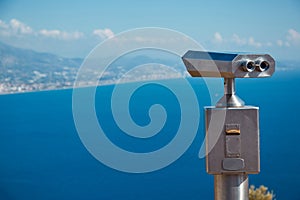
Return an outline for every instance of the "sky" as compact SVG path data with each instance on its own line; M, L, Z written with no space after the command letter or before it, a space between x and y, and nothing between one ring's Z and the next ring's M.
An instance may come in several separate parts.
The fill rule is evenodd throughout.
M206 49L212 51L227 51L269 53L277 59L284 60L300 60L300 0L283 0L265 1L261 0L237 1L230 0L226 1L216 1L212 0L204 1L199 0L187 1L153 0L149 1L135 0L120 1L113 0L103 1L90 0L80 1L58 0L46 1L30 0L25 1L17 0L0 0L0 41L18 47L32 49L36 51L48 52L67 57L79 57L83 58L100 42L113 37L117 34L134 28L151 27L158 27L172 29L183 33L191 37L201 44Z

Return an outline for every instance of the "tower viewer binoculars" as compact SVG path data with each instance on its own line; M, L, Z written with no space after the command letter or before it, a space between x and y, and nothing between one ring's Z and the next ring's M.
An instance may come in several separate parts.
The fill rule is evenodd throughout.
M252 106L245 106L245 103L236 95L235 88L235 78L252 78L271 77L275 70L275 61L269 54L251 54L223 53L196 51L189 50L182 58L188 72L194 77L224 77L224 96L217 102L216 106L205 107L206 161L206 169L207 173L214 175L215 185L215 200L248 200L248 174L256 174L260 172L260 147L259 136L260 132L259 127L259 108Z
M221 53L198 51L193 51L189 50L182 58L184 63L189 73L194 77L212 77L235 78L252 78L269 77L274 73L275 69L275 61L270 55L266 54L248 54L226 53Z

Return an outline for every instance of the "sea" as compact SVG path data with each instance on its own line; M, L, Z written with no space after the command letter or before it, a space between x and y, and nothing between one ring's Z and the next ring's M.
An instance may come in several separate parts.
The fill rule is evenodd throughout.
M197 97L199 109L191 109L190 113L199 110L200 114L196 136L182 156L164 168L145 173L130 173L111 168L94 157L85 147L78 133L74 119L72 105L72 89L0 95L0 200L75 200L79 199L96 200L172 200L176 199L199 200L212 200L214 195L214 185L213 176L206 173L205 166L205 158L200 158L199 153L204 137L204 106L209 106L212 102L204 82L199 78L187 78ZM249 175L249 183L257 187L263 185L273 192L277 200L300 200L299 190L300 186L300 103L300 70L285 71L277 71L272 78L250 79L236 79L237 94L248 105L259 106L260 113L261 170L259 174ZM111 108L111 98L115 85L97 86L95 96L95 110L101 126L110 140L121 148L131 152L142 153L154 151L161 148L173 139L181 119L180 103L168 88L153 83L144 86L136 91L130 99L129 110L133 121L141 126L145 126L151 122L148 111L151 105L158 104L163 106L167 115L166 121L159 134L148 138L139 138L124 134L114 119ZM175 79L165 81L171 84L184 88ZM222 88L222 80L215 80L218 86ZM116 158L123 162L130 162L130 160ZM219 99L223 94L214 94ZM91 89L86 86L82 91ZM194 123L193 119L189 120Z

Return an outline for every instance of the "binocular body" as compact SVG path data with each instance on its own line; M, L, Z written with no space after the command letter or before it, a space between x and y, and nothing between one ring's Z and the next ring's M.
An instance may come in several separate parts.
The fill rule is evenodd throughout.
M187 70L191 76L196 77L212 77L235 78L254 78L267 77L272 76L275 70L275 61L270 55L266 54L244 54L222 53L211 52L197 51L188 51L182 58Z

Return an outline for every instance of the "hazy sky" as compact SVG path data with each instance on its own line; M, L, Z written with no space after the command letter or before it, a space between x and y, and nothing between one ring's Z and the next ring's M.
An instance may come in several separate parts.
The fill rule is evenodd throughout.
M92 1L88 0L82 1L56 0L48 1L28 0L24 1L10 0L0 0L0 41L20 47L49 52L70 57L85 57L96 44L123 31L135 28L146 27L159 27L173 29L189 35L209 50L222 51L266 52L271 54L277 59L300 60L300 1L294 0L284 0L264 1L260 0L238 1L215 1L211 0L205 1L198 0L190 1L150 0L146 1L138 0L116 1L112 0L104 1Z

